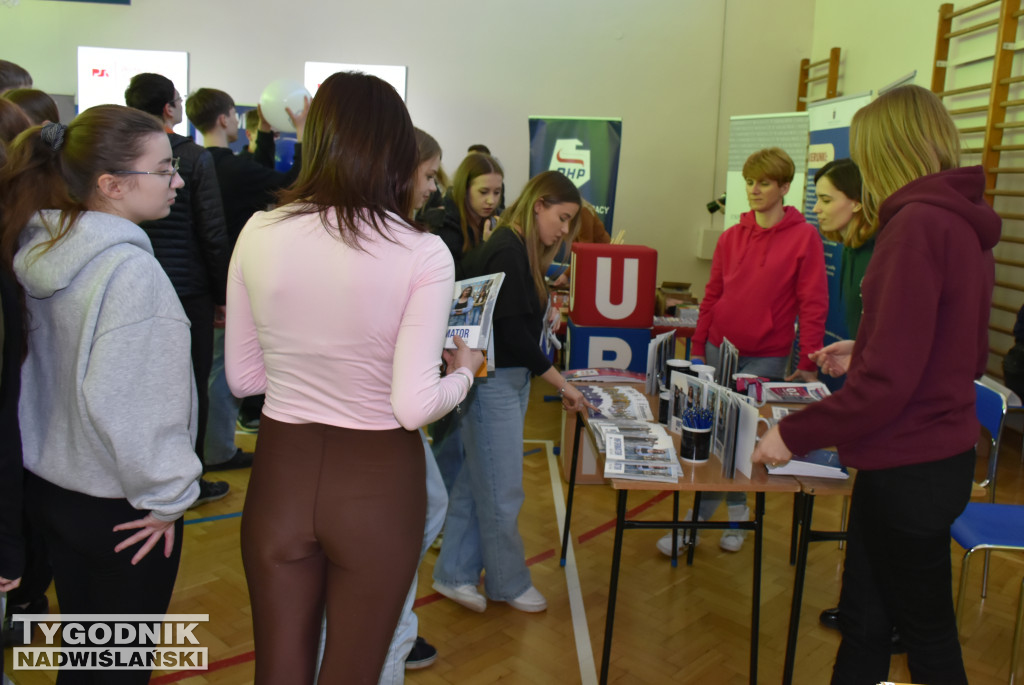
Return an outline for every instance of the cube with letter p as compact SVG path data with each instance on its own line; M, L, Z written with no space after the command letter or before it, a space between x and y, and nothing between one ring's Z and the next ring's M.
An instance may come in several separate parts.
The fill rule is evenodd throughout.
M616 368L639 372L646 372L648 346L651 339L651 328L630 329L580 326L570 319L568 326L569 368L573 369L594 368Z

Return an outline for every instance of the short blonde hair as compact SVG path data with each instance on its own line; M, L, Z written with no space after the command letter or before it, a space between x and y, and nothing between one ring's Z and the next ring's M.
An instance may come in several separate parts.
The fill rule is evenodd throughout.
M745 162L742 170L743 178L758 181L766 178L774 181L781 185L791 183L795 174L795 165L791 158L785 151L778 147L772 147L760 150L752 154Z
M921 86L908 85L891 90L857 112L853 118L850 131L851 156L862 172L864 190L863 203L865 219L872 225L877 225L879 207L892 194L915 179L960 166L959 133L949 113L936 95Z

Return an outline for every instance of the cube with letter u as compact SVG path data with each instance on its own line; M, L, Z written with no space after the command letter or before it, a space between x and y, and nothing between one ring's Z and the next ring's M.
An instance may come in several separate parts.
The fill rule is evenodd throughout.
M648 328L653 325L656 285L657 251L649 247L628 245L590 244L580 243L572 246L572 279L570 299L570 317L577 325L631 328Z

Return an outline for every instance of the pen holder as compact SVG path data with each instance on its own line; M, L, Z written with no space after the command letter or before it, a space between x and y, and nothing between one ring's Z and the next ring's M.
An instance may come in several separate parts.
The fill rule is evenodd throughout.
M684 461L694 463L703 463L708 460L710 450L711 428L699 429L692 429L684 426L682 431L681 440L680 456Z

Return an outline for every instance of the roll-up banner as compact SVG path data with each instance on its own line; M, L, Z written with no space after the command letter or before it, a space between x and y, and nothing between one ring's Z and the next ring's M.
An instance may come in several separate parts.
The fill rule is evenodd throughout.
M530 176L549 170L558 170L574 182L583 198L594 206L607 231L611 234L613 229L614 207L622 128L621 119L530 116L529 121L530 143Z

